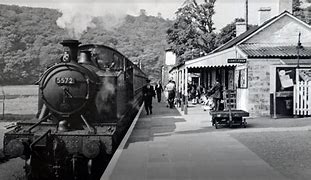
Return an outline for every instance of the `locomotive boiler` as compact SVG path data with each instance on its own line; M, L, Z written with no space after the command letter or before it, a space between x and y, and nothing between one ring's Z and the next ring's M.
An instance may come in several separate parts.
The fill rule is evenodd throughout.
M137 66L119 52L107 46L94 44L86 44L82 45L76 40L65 40L61 43L64 48L64 52L59 62L47 69L40 78L38 82L39 88L39 96L37 117L30 121L18 122L16 128L4 134L4 154L9 157L22 157L25 161L25 170L28 179L99 179L109 161L137 112L142 102L142 88L146 83L147 77Z

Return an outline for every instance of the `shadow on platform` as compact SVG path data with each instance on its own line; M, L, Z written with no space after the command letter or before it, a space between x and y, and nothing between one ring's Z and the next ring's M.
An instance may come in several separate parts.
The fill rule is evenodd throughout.
M186 122L185 121L176 108L172 108L172 109L167 107L165 102L153 102L153 114L147 116L144 108L143 110L128 141L128 142L125 147L126 148L132 143L146 141L153 141L154 137L166 136L170 136L175 131L176 127L176 123L182 122Z

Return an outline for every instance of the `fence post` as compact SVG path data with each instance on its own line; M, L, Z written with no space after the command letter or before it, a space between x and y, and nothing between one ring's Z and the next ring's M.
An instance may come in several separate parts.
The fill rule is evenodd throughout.
M297 100L297 83L293 85L295 86L292 88L294 88L293 91L294 91L293 98L293 114L295 118L297 115L297 102L296 104Z

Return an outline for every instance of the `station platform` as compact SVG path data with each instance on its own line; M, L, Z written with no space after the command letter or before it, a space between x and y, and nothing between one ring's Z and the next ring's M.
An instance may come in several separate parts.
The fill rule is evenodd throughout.
M153 103L153 115L146 115L144 108L140 109L139 116L134 122L112 159L101 179L102 180L184 180L205 180L209 179L214 180L220 179L241 180L243 179L248 180L252 179L267 180L287 179L254 153L223 130L216 130L211 125L209 112L202 109L200 105L195 105L189 104L187 116L178 108L168 109L163 101L159 103L154 98Z

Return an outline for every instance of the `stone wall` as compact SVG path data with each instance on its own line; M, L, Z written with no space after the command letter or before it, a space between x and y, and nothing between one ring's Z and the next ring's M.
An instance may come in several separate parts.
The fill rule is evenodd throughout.
M251 117L264 116L269 116L270 114L270 65L273 64L279 63L279 59L249 59L248 62L248 87L249 93L248 106L249 112Z

